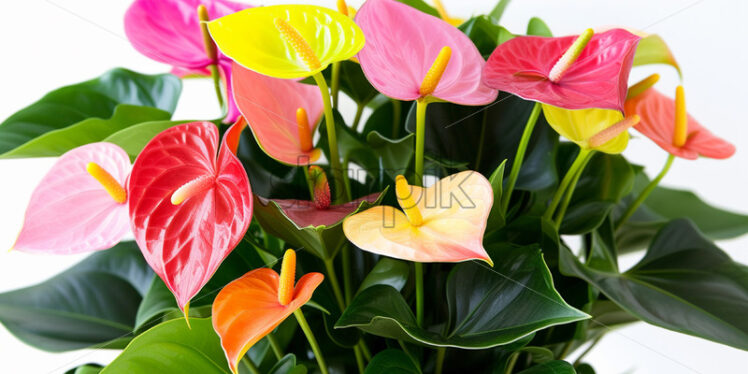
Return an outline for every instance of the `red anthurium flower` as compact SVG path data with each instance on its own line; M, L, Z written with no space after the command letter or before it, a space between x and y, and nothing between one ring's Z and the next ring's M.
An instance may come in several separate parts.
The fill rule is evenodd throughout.
M395 0L368 0L356 14L355 20L364 33L367 42L357 56L363 70L367 78L377 90L390 97L401 100L410 101L426 97L431 97L464 105L483 105L491 102L497 97L497 92L481 83L481 74L485 61L473 43L465 34L445 21L422 12Z
M310 178L313 182L313 187L314 200L310 201L290 199L282 199L270 200L260 197L259 200L263 205L267 205L271 201L278 205L289 219L300 228L308 227L331 226L339 222L358 209L362 202L366 201L372 203L378 200L380 193L376 193L365 196L347 203L336 205L331 205L331 198L329 185L326 174L319 166L314 165L309 168Z
M696 159L700 156L718 159L730 158L735 152L735 146L712 134L686 112L685 96L681 85L676 91L676 100L672 99L651 88L633 97L626 101L625 110L627 115L639 114L641 121L634 128L649 138L672 155L687 159Z
M228 129L218 151L218 129L211 122L194 122L172 127L159 134L148 143L135 161L129 183L129 207L131 226L137 242L150 266L162 279L175 296L180 307L185 310L191 298L204 286L223 260L242 238L250 223L252 208L252 195L247 174L235 154L244 124L239 122Z
M283 321L311 299L313 292L324 281L324 276L319 273L304 274L294 286L296 260L294 250L288 250L284 257L280 275L270 268L262 268L251 271L225 286L216 297L212 307L212 319L214 328L220 337L222 345L232 371L236 373L238 363L251 346L270 333Z
M136 0L127 11L125 18L125 31L129 40L138 51L152 59L173 66L173 73L180 76L195 75L211 75L207 68L213 64L217 64L227 87L227 92L230 93L231 73L231 60L219 52L213 60L206 51L197 10L198 6L204 5L210 18L215 19L251 7L250 5L226 0ZM235 121L239 113L229 94L227 122Z
M550 38L531 36L517 37L499 45L491 55L484 69L484 83L493 88L511 93L526 99L540 102L567 109L601 108L623 111L627 88L627 82L637 45L640 37L621 29L615 29L593 35L590 29L579 37L573 36Z
M322 99L317 87L288 80L269 77L252 71L234 63L233 68L233 95L241 114L247 122L261 148L271 157L283 163L296 166L309 164L316 161L321 153L319 149L313 147L313 135L323 111Z
M109 143L92 143L74 149L62 155L33 192L25 217L22 229L13 248L21 251L42 253L67 254L78 253L109 248L118 243L129 230L126 183L131 167L129 156L119 146Z

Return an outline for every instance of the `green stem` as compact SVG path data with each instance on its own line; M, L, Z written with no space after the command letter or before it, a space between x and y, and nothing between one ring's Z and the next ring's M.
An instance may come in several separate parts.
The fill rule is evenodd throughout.
M393 112L392 138L396 138L399 134L399 129L402 107L401 101L392 98Z
M481 129L479 138L478 147L476 158L474 165L474 170L479 170L481 162L484 145L484 140L485 136L487 119L487 115L488 111L484 109L483 112L483 116L481 125Z
M309 166L307 165L303 165L303 170L307 184L310 195L311 201L313 202L315 201L314 186L314 180L313 182L309 173Z
M217 65L212 63L209 67L213 81L216 96L221 110L225 115L226 109L223 97L220 78L220 73Z
M340 73L340 62L334 62L332 65L331 89L331 91L333 108L338 108L338 100Z
M544 218L551 220L556 209L568 187L574 177L576 172L582 165L585 161L585 159L590 150L580 149L579 153L559 185L558 189L555 192L551 202L544 215Z
M574 341L573 338L565 343L562 349L558 358L559 360L563 360L570 352Z
M443 369L443 365L446 352L446 347L438 347L437 350L435 374L442 374Z
M321 73L316 73L313 76L321 92L324 109L329 149L330 153L330 164L332 171L335 189L335 195L334 202L339 203L344 194L343 177L343 171L340 164L334 117L330 100L330 96L329 89L325 80Z
M416 288L416 317L418 326L423 326L424 310L424 298L423 275L423 264L419 262L414 262L414 267L415 271L414 273Z
M325 361L319 346L313 333L300 308L294 311L294 315L307 338L310 345L317 361L320 367L322 374L329 374Z
M524 158L533 130L536 124L542 108L540 103L536 102L526 123L515 157L506 187L502 196L501 207L503 213L505 214L507 210Z
M426 111L428 104L425 100L418 99L416 102L417 109L416 114L416 137L415 160L415 178L414 185L421 186L423 185L424 159L425 133L425 127Z
M511 374L517 361L519 356L519 353L520 352L516 351L512 353L513 354L509 357L506 368L504 373L507 374Z
M580 178L583 173L584 169L594 153L595 152L588 152L583 160L581 165L573 177L568 187L563 200L559 208L558 212L554 221L556 228L559 228L561 224L574 192L576 186Z
M615 232L629 219L642 203L646 200L649 195L658 185L668 172L675 158L672 154L670 154L663 168L660 172L645 188L640 194L635 201L630 204L615 226Z
M267 334L266 337L271 348L277 360L280 360L283 356L283 351L280 346L279 342L277 340L272 334Z
M605 335L605 333L603 333L594 340L592 342L577 358L574 362L572 366L576 367L581 363L583 358L598 344Z
M359 342L360 349L367 361L371 361L372 357L371 353L368 348L365 342L362 337L362 339Z
M333 259L324 260L325 267L329 277L331 286L333 290L334 295L341 312L345 310L345 304L343 294L340 287L336 274L334 267Z
M347 201L350 201L352 196L351 189L350 179L348 173L346 172L347 173L343 173L344 184L345 190L345 196ZM343 158L343 162L342 166L345 171L349 170L350 156L350 154L348 154Z
M354 132L357 132L360 121L365 107L365 105L361 103L357 103L357 107L354 119L352 126Z
M245 356L239 361L253 374L261 374L261 373L257 366L246 356Z
M365 365L361 351L359 346L354 346L353 348L359 374L363 374L365 370Z

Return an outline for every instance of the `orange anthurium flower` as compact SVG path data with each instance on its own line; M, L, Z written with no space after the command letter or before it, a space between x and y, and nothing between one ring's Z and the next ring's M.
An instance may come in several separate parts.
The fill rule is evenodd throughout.
M675 101L652 88L628 99L625 104L625 111L627 115L638 114L642 120L634 128L649 138L666 151L675 156L687 159L696 159L700 156L718 159L725 159L731 157L735 152L735 146L711 133L686 112L684 88L680 85L676 91Z
M483 247L482 242L487 220L493 201L493 193L490 183L480 173L473 171L464 171L444 178L429 188L409 186L403 176L396 177L396 194L403 211L390 206L378 206L348 217L343 221L343 229L346 236L351 242L363 250L391 257L418 262L459 262L478 259L494 265Z
M289 249L284 256L280 275L270 268L255 269L225 286L218 294L212 306L212 319L214 328L221 339L221 344L233 372L238 373L237 364L254 344L270 333L289 316L310 300L315 289L322 283L324 276L319 273L310 273L302 276L294 287L296 260L295 252Z

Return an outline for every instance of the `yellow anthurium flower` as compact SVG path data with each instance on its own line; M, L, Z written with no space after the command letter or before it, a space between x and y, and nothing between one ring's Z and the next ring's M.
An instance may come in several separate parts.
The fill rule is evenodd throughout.
M262 74L278 78L291 79L307 77L322 71L331 63L352 58L363 46L365 41L363 32L350 18L334 10L312 5L280 5L248 9L222 17L208 23L208 28L212 37L222 52L244 67Z
M584 150L594 150L611 154L621 153L627 146L629 138L628 129L638 123L638 116L624 118L620 111L605 109L589 109L569 110L546 104L542 104L543 111L546 119L553 129L562 136L574 142Z

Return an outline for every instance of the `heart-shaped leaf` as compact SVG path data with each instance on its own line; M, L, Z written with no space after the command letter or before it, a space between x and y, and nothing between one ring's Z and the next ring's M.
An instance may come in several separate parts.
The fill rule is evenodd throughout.
M126 104L153 107L170 113L174 111L181 89L181 81L171 74L157 75L144 75L118 67L104 74L98 78L58 89L49 93L35 103L17 112L0 124L0 153L5 153L14 149L31 140L51 131L62 129L90 118L106 119L112 117L118 104Z
M410 267L407 262L387 257L381 257L375 266L363 280L360 285L356 295L368 288L377 285L387 285L392 287L399 291L404 287L408 279L410 271Z
M190 319L190 326L182 319L177 319L165 322L147 331L134 339L119 356L102 370L100 374L132 374L177 373L223 374L232 374L227 363L221 347L219 338L213 329L211 318L199 319Z
M10 332L25 343L44 350L56 352L85 348L92 346L112 348L123 347L132 336L137 309L153 275L134 242L126 242L107 250L95 253L73 267L46 281L34 286L0 294L0 320Z
M363 374L420 374L421 370L417 365L415 361L408 356L408 354L398 349L387 349L376 354L367 366Z
M552 286L551 276L543 260L539 249L531 247L502 247L490 252L493 258L501 259L494 268L475 262L458 264L449 275L446 287L446 300L450 316L442 331L418 327L411 309L397 290L389 286L379 285L368 288L355 297L338 322L335 328L357 327L370 334L433 346L446 346L470 349L481 349L510 343L535 331L551 326L585 319L589 316L567 305Z
M494 22L489 16L476 16L466 21L458 28L469 37L476 46L484 58L487 58L496 47L496 46L513 38L515 36L505 28L494 23Z
M267 374L307 374L307 369L305 366L297 364L296 356L293 354L287 354L280 359L270 370Z
M748 269L744 266L734 262L722 251L702 235L689 220L675 220L661 229L643 259L623 274L610 269L602 270L583 264L567 249L560 248L560 268L563 273L581 278L592 284L626 311L647 322L676 331L708 339L742 349L748 349L748 323L743 312L748 306Z

